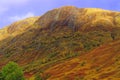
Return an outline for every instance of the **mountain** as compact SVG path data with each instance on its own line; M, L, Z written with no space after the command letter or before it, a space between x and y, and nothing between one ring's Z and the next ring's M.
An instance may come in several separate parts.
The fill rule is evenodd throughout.
M63 7L48 11L48 12L43 15L39 17L35 17L27 18L27 19L16 22L0 30L0 68L10 61L14 61L18 63L18 64L22 66L25 72L25 76L29 78L35 75L36 74L41 74L42 77L46 80L47 77L50 80L55 80L59 78L63 80L67 78L71 78L73 80L77 77L94 78L89 74L96 69L93 68L99 69L98 65L99 66L102 66L102 64L106 64L103 62L106 61L108 56L112 56L113 57L108 57L112 59L117 57L111 55L115 54L114 50L119 49L118 40L119 42L120 34L120 12L117 12L106 10L94 8L77 8L73 6L66 6L64 7ZM93 72L93 76L98 76L94 79L101 79L99 75L104 73L107 71L102 71L104 72L99 72L99 74L96 73L98 72ZM110 65L107 64L112 62L111 60L106 63L108 66L107 67L108 69ZM112 44L117 44L116 48L109 48L114 46L116 46ZM110 49L110 54L106 51ZM106 73L104 78L107 78ZM76 70L71 71L69 70L74 69ZM100 47L104 48L106 49L100 49L102 48ZM106 68L102 68L103 70Z

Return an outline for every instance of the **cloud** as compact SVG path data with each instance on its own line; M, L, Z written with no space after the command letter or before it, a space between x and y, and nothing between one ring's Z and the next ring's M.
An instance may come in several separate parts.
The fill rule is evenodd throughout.
M7 11L8 9L9 8L0 7L0 15Z
M0 0L0 15L4 13L10 9L12 7L21 6L27 3L29 3L27 2L32 0Z
M3 7L3 5L7 6L14 5L20 5L25 3L31 0L0 0L0 5L2 5Z
M30 12L27 13L27 14L20 16L17 15L17 16L10 17L9 20L11 22L22 20L26 18L33 17L34 17L34 13Z

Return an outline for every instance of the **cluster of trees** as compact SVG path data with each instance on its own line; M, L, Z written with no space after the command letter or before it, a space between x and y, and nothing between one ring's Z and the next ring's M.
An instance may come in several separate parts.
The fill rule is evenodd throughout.
M9 62L9 63L5 65L2 69L0 73L0 80L26 80L24 76L24 72L23 72L22 68L19 67L17 63L13 62ZM44 80L39 76L41 75L36 75L34 80Z
M25 80L24 75L22 69L18 66L19 65L13 62L9 62L7 65L2 68L0 75L0 80Z

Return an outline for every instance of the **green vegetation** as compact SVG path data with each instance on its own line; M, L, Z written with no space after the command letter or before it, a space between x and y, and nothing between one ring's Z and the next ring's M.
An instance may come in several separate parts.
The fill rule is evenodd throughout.
M0 74L0 80L3 80L3 77L1 71Z
M81 66L85 66L86 62L84 61L79 65Z
M115 30L111 32L111 37L114 41L116 39L118 34L120 34L120 33L117 32L117 30Z
M101 45L102 43L98 40L93 40L91 41L92 40L89 41L84 43L84 47L86 50L90 50Z
M43 80L40 75L36 74L35 76L35 80Z
M25 80L25 78L24 78L22 69L15 63L13 62L9 62L7 65L2 68L1 75L2 79L0 80Z

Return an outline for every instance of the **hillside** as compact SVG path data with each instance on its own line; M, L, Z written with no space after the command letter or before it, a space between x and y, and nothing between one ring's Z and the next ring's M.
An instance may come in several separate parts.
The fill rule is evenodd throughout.
M44 74L48 74L51 75L48 80L120 80L120 74L119 76L120 72L119 73L120 65L120 40L116 40L114 41L109 43L93 50L87 53L77 57L69 59L70 60L63 61L59 63L58 63L51 67L47 69L44 73Z
M0 29L0 41L6 39L8 37L15 37L17 35L22 33L27 30L32 28L31 24L32 26L34 23L39 17L30 17L32 18L27 18L27 19L15 22L14 23L10 25L5 27L6 28Z
M104 57L112 56L111 55L115 53L108 54L106 51L110 46L107 46L110 42L112 47L115 41L120 38L120 12L116 12L105 10L94 8L77 8L73 6L66 6L64 7L59 8L49 11L40 17L35 17L16 22L0 30L0 54L1 52L0 59L0 68L5 65L8 61L14 61L21 65L23 68L25 72L25 76L28 77L34 76L36 74L40 74L49 73L56 76L56 77L49 76L52 80L58 77L59 78L63 78L69 76L66 72L65 70L60 67L54 68L58 65L65 65L67 61L69 62L68 67L69 67L68 70L69 71L74 63L72 64L71 60L75 59L75 63L80 61L80 60L84 62L84 59L87 59L88 63L85 69L91 68L95 64L92 64L92 56L100 53L96 51L98 50L101 54L95 58L102 59L100 56L105 56L102 54L105 53L107 53L104 55L109 55ZM80 67L75 64L77 66L73 66L73 69L81 70L81 67ZM105 47L105 52L103 48L103 52L104 53L102 53L100 48L104 45ZM56 72L62 71L60 70L62 69L63 72L57 74ZM103 64L102 60L100 60L101 62L99 65ZM55 73L50 73L51 71L55 71ZM65 74L65 72L67 76L63 76L61 75ZM119 49L119 45L115 47ZM86 71L90 72L93 70L88 70ZM98 64L97 60L95 63ZM83 76L87 77L86 76L87 74ZM91 63L88 62L91 61ZM92 78L91 75L90 78ZM85 53L90 53L88 54Z

